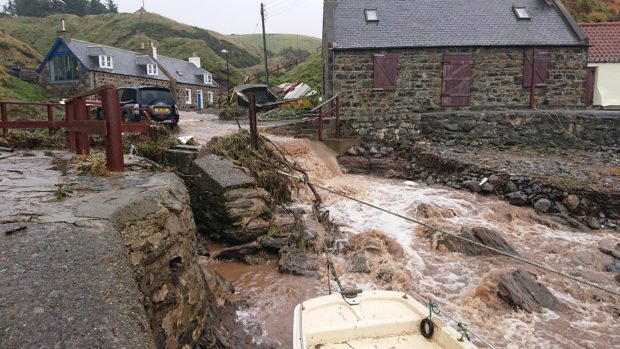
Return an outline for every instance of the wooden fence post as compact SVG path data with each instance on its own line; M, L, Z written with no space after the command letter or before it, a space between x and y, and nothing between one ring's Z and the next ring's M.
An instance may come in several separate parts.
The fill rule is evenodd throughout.
M106 128L105 142L107 167L112 172L124 172L124 163L123 146L121 128L121 112L119 98L115 88L111 86L107 86L101 93L102 103L102 110L105 118Z
M248 97L249 103L249 114L250 124L251 140L251 144L254 150L258 150L258 136L257 127L256 102L256 98L254 94L250 93Z

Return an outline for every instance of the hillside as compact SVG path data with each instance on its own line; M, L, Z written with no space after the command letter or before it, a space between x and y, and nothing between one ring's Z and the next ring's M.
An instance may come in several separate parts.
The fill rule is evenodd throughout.
M42 59L41 55L34 49L28 45L0 30L0 99L10 99L43 101L49 97L38 86L27 83L9 75L6 71L5 66L12 66L18 62L28 66L34 66Z
M53 15L42 18L24 17L0 17L0 29L35 48L41 55L45 55L56 37L56 31L60 26L61 18L65 19L67 28L74 38L131 50L138 50L142 43L154 41L160 54L181 59L188 59L195 51L202 60L204 66L216 76L216 80L223 81L225 77L226 58L221 51L225 49L229 54L233 82L242 81L246 72L260 69L262 58L262 42L259 47L252 36L248 39L243 35L231 37L197 27L186 25L153 13L144 13L140 24L140 13L121 13L78 17L73 15ZM270 50L272 56L277 59L280 51L288 47L294 49L298 41L296 35L274 35L269 42L274 44L274 48ZM320 39L299 36L299 47L303 50L315 48L320 45Z
M311 53L317 50L321 45L321 39L309 36L290 34L267 34L266 39L269 53L277 56L282 55L283 51L290 50L297 50L304 51L307 53ZM263 45L262 34L242 34L240 35L234 34L224 36L224 38L241 46L246 47L252 47L257 49L262 53Z
M599 22L620 21L620 0L563 0L563 2L569 10L577 22L581 22L585 23L590 22Z
M276 85L287 82L303 82L309 85L313 89L320 91L322 90L322 72L321 74L322 62L320 52L314 52L308 59L291 70L281 75L272 78L272 84Z

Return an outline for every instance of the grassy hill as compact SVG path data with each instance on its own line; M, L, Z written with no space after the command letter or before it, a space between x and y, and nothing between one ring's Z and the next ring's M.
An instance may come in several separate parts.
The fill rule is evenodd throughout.
M45 55L56 37L56 31L63 17L74 38L136 51L144 43L154 41L160 54L180 59L188 59L195 51L202 60L204 66L215 75L217 80L221 81L225 79L225 57L221 50L228 50L233 82L241 81L247 72L260 69L262 58L262 43L258 47L252 34L246 39L245 35L228 36L200 28L183 24L156 14L144 13L141 23L139 13L121 13L79 17L72 15L53 15L43 18L21 17L0 17L0 29L36 49L40 55ZM315 48L321 44L319 39L300 36L298 41L297 35L284 35L274 34L270 41L275 46L270 50L275 59L284 48L296 48L299 41L299 47L304 50Z
M312 88L318 91L322 91L322 62L320 52L314 52L308 59L291 70L281 75L272 78L272 84L275 85L286 82L303 82L307 84Z
M35 85L23 81L9 75L6 71L5 66L14 64L19 62L28 66L34 66L42 59L41 54L28 45L4 32L0 30L0 99L44 101L48 98L42 89Z
M268 50L270 52L274 55L281 55L286 49L301 50L311 53L317 50L321 45L321 39L309 36L290 34L267 34L266 38ZM262 34L244 34L240 35L234 34L225 36L224 38L241 46L246 47L252 47L257 49L262 54L263 45Z
M563 0L563 2L577 21L586 23L589 22L601 22L620 21L620 0Z

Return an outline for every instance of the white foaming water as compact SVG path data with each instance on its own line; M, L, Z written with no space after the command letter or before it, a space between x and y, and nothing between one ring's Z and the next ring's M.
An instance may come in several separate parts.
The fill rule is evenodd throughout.
M408 258L400 262L400 269L408 272L414 282L409 290L441 304L442 310L458 318L499 348L620 348L619 298L573 283L569 280L531 268L502 256L471 257L456 253L439 251L432 244L428 232L413 223L335 195L319 191L324 201L323 208L329 210L332 219L343 226L343 231L351 235L374 230L382 232L402 246ZM521 256L540 261L567 272L575 272L620 291L611 273L601 271L610 259L599 252L598 247L613 248L620 240L617 234L606 231L587 233L576 232L551 224L544 225L544 219L531 209L514 207L498 199L450 189L430 187L416 182L407 182L357 175L339 175L333 168L333 158L321 165L323 153L314 153L317 148L308 146L305 140L296 144L294 156L303 168L308 160L312 180L356 198L455 233L461 227L483 226L498 231ZM530 314L509 309L497 296L495 280L501 274L518 268L524 268L533 274L537 281L547 287L568 309L564 311L544 310L540 313ZM259 311L246 310L240 313L245 323L268 327L274 316L265 315L281 311L279 303L259 300L255 306ZM385 287L385 282L373 278L372 274L345 273L340 277L344 284L368 290ZM262 290L252 291L244 290L244 285L235 285L242 294L261 299L275 294L271 283ZM280 276L277 281L281 288L299 289L298 280ZM336 269L346 271L346 257L335 256ZM300 296L289 292L277 292L282 297L294 298ZM280 336L282 344L281 348L289 347L286 336ZM287 139L287 147L296 142ZM263 278L261 274L253 275L254 279ZM307 292L302 292L302 296L312 296ZM485 346L481 343L474 341L480 348ZM296 206L309 206L307 202ZM322 294L318 287L315 294ZM299 195L305 199L312 197Z
M475 289L486 275L497 269L513 270L524 266L503 257L468 257L460 254L433 250L429 241L417 225L389 214L334 195L321 192L335 222L343 225L346 233L354 234L370 230L379 230L401 244L411 259L403 266L408 268L417 285L413 291L432 295L450 313L457 314L467 323L469 314L473 317L471 328L487 337L498 347L519 348L581 348L588 343L578 334L580 330L597 338L589 338L600 348L620 347L620 325L610 312L614 305L614 297L607 297L606 306L593 306L591 297L573 298L572 292L583 288L566 279L554 276L546 276L538 281L546 285L570 310L558 313L548 310L532 314L512 311L504 305L486 307L483 295L478 305L467 304L462 299L465 294ZM560 270L569 263L577 263L565 255L582 251L595 254L598 245L612 246L620 241L617 235L606 233L587 234L560 229L553 229L530 219L533 214L529 209L517 208L498 200L452 190L359 175L346 175L322 182L333 190L343 189L349 195L393 212L419 219L411 215L423 203L443 210L450 210L455 216L421 219L426 223L455 232L460 227L484 226L501 232L505 239L524 257L550 263ZM602 265L579 266L579 270L591 271L592 267L607 280L612 281L611 274L600 272ZM356 286L365 289L373 289L373 283L362 277ZM560 254L548 255L541 249L555 247ZM347 280L355 284L356 276L348 276ZM509 216L509 219L500 219L500 215Z

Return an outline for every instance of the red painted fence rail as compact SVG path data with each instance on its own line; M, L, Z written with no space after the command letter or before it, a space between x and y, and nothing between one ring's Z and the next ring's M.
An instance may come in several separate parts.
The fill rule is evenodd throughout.
M312 108L312 112L318 112L319 132L319 140L323 142L323 119L332 117L335 113L335 138L340 138L340 95L335 95L335 96L322 103L318 106L313 109ZM323 111L324 107L328 107L332 106L329 110Z
M0 126L3 131L3 136L7 136L10 129L28 129L47 128L50 134L61 128L65 129L66 138L70 149L81 155L89 155L90 134L97 134L105 137L105 142L107 167L111 172L124 172L124 159L123 154L122 131L129 132L144 131L150 129L151 123L148 117L145 123L122 123L122 113L116 88L112 85L105 85L100 87L74 96L64 104L11 101L0 101ZM9 121L9 105L20 105L40 107L45 107L47 111L47 120ZM102 120L90 120L91 108L101 108ZM64 120L54 120L54 108L60 108L64 106L65 114ZM87 100L91 95L100 98L96 101Z

